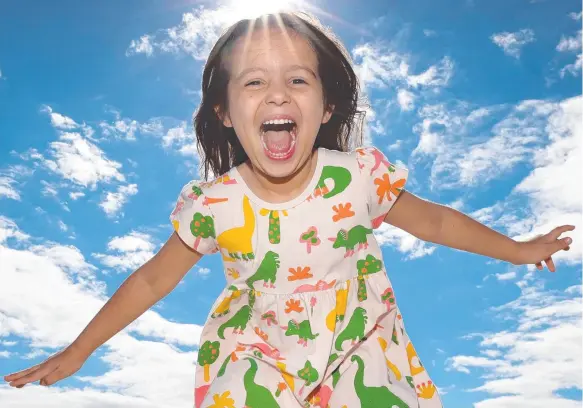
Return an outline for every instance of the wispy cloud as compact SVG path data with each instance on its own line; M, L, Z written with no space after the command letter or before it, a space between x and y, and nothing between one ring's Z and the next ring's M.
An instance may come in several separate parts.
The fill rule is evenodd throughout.
M477 347L481 355L455 355L447 361L450 369L473 375L480 372L483 384L471 390L485 392L491 396L482 401L475 403L476 408L505 407L542 407L577 408L581 403L560 396L559 391L571 388L580 388L582 380L580 365L581 358L582 328L580 295L581 285L574 286L563 292L545 290L538 284L522 281L517 283L521 291L520 298L498 307L492 308L491 313L511 323L513 327L503 331L484 333L472 337L482 338Z
M128 185L120 185L117 190L118 191L112 192L110 191L106 193L105 197L99 205L105 213L109 216L113 216L118 213L121 209L128 201L130 197L138 193L138 189L137 184L130 184Z
M224 7L216 9L209 9L202 7L183 14L181 23L176 26L160 30L156 33L143 35L137 40L132 40L126 52L127 57L141 53L151 57L155 52L172 53L185 53L197 60L206 60L212 46L226 27L238 18L231 9Z
M533 30L529 29L522 29L516 32L502 32L494 34L490 37L493 43L500 47L506 55L513 57L517 59L520 57L522 48L526 45L535 41L535 35Z
M42 358L46 351L65 346L72 341L106 301L105 285L96 278L96 267L90 264L76 247L45 243L40 239L21 232L12 220L0 217L0 263L2 267L3 283L0 287L0 336L14 336L31 348L23 354L23 359L32 353ZM87 384L83 389L72 389L58 385L50 387L28 386L26 392L15 392L3 384L0 388L0 406L12 406L17 403L32 406L38 405L38 398L42 398L43 406L52 407L72 406L88 408L98 406L107 408L130 407L169 407L184 406L191 404L196 352L182 352L175 346L182 345L191 347L197 344L201 331L201 326L170 321L153 311L149 311L105 344L92 359L100 359L105 371L101 374L75 378ZM142 235L135 234L110 241L110 249L121 251L141 250L148 251L151 247ZM145 336L149 340L139 340L133 335ZM13 247L8 237L18 240Z
M132 271L148 261L153 257L156 245L154 244L153 239L149 234L133 231L127 235L115 237L108 242L107 246L108 254L97 253L93 254L102 264L119 272L125 272Z

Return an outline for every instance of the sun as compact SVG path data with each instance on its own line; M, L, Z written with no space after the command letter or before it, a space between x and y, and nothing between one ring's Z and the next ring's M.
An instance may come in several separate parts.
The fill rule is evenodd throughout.
M281 12L286 11L299 10L301 6L305 6L305 2L302 0L230 0L228 3L228 7L238 19L253 19L265 14Z

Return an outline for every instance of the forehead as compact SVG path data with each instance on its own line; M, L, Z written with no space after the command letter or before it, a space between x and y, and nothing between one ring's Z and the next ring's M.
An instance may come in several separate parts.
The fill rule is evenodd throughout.
M256 67L268 70L274 70L288 66L295 65L305 65L311 68L316 72L317 68L317 56L310 43L306 40L304 36L290 29L284 31L280 28L261 28L257 27L251 32L246 35L241 36L235 43L229 57L230 62L231 74L235 75L245 69L251 67Z

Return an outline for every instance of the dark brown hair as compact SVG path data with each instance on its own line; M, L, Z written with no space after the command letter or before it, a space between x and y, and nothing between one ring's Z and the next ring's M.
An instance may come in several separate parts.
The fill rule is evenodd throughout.
M318 73L322 81L324 100L327 109L333 107L333 113L329 121L321 125L313 148L323 147L331 150L346 151L352 146L360 146L362 139L363 123L366 111L359 109L359 84L348 53L340 41L311 15L295 12L272 14L250 20L242 20L234 24L221 36L212 49L205 65L202 78L202 96L200 105L194 117L194 125L199 151L203 159L204 178L208 180L210 170L216 177L246 161L248 157L238 139L233 128L225 127L214 109L218 107L219 112L227 112L227 87L230 75L225 59L236 40L258 25L266 28L279 26L303 36L315 51L318 61Z

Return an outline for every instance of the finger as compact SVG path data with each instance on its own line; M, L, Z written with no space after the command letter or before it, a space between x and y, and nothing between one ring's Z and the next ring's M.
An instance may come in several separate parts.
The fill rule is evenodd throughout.
M535 264L537 269L539 270L543 270L543 267L541 262L539 262Z
M52 366L42 367L37 370L30 373L10 383L11 386L16 387L20 385L24 385L41 379L46 375L52 372L56 368Z
M554 263L551 256L549 258L545 260L546 265L550 272L555 272L556 270Z
M61 371L58 369L48 375L42 378L41 381L41 385L48 386L49 386L64 378L65 374Z
M560 235L566 232L574 230L576 228L572 225L565 225L554 228L549 234L553 239L557 239Z
M554 249L553 253L563 250L568 247L569 247L572 242L572 240L569 236L565 238L559 239L555 241L554 242Z
M37 369L42 365L40 364L34 366L19 372L13 373L6 376L4 378L5 381L10 382L20 378L25 375Z

